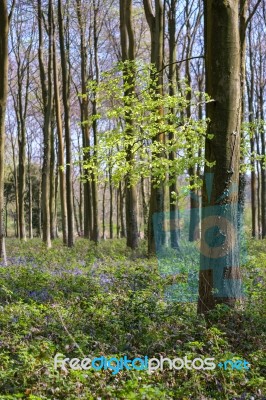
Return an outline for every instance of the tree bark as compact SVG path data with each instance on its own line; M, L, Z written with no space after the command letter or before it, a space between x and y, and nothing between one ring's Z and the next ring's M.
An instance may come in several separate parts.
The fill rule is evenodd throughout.
M250 75L250 81L247 80L247 85L246 83L247 88L248 102L248 120L251 125L250 130L250 143L251 159L250 163L251 171L251 206L252 228L252 237L256 238L258 237L257 204L256 177L255 163L253 158L253 154L255 150L255 146L254 129L252 125L254 121L254 109L253 105L254 101L254 70L252 65L253 63L253 52L251 38L252 25L250 23L248 31L249 47L249 65L251 74Z
M105 241L105 196L106 194L107 182L105 182L104 185L102 197L102 237Z
M127 87L123 93L128 102L133 95L134 97L135 79L135 68L134 64L135 56L135 41L132 23L132 0L120 0L120 32L122 56L122 61L124 62L123 79L125 87ZM137 189L136 185L133 185L131 181L130 172L126 176L125 180L126 192L126 219L127 241L127 246L135 250L138 246L138 224L137 193ZM131 113L130 109L126 114L125 124L126 123L125 133L128 137L132 136L133 123ZM134 157L132 153L132 146L128 143L126 151L126 159L130 167L132 168L134 164ZM126 62L130 62L127 65Z
M42 91L42 95L44 111L43 140L43 154L42 177L42 218L43 240L46 244L47 248L51 248L50 223L50 185L49 181L50 173L50 137L51 121L52 99L52 87L51 74L52 70L51 57L51 52L52 48L51 43L51 0L49 2L48 21L49 29L49 55L47 73L47 77L46 75L43 58L43 38L42 17L41 0L38 0L38 17L39 39L39 46L38 53Z
M175 96L177 84L176 79L176 69L177 69L175 61L176 61L176 12L177 0L171 0L168 13L169 37L169 92L170 96ZM177 179L176 173L169 172L169 183L170 181L169 190L170 212L170 233L171 247L175 249L179 249L178 238L179 229L178 216L178 202L172 202L172 193L178 194ZM175 161L176 155L172 150L169 154L169 158L171 161ZM169 132L169 141L174 140L175 136L173 132ZM172 113L174 114L176 110L172 109Z
M141 191L142 201L143 215L144 233L144 238L147 238L148 217L148 204L146 199L145 182L145 178L143 177L141 177Z
M14 220L16 222L15 225L15 235L17 239L19 237L18 228L18 185L17 180L18 182L17 173L17 168L16 155L15 148L16 144L16 140L13 135L13 131L11 129L11 138L12 156L14 173L14 182L15 196L16 214Z
M92 172L92 193L93 215L93 222L92 239L97 245L99 241L99 222L98 199L98 190L97 177L97 173L94 169ZM96 7L95 0L93 0L93 36L94 58L95 80L98 86L99 80L99 73L98 50L98 37L99 33L97 20L99 9L100 8ZM92 124L93 138L93 156L97 166L97 148L98 140L97 125L97 121L95 117ZM92 115L95 116L97 115L97 101L95 93L93 93L92 106Z
M28 149L28 195L29 209L28 213L29 227L29 238L32 239L33 237L32 215L32 186L31 167L31 146L29 142L29 137L27 141Z
M155 89L158 94L162 95L163 73L163 26L164 28L163 19L163 5L161 0L155 0L155 13L153 13L150 0L143 0L146 19L149 26L151 38L151 63L156 67L156 74L152 77L154 81ZM164 193L163 182L157 187L154 186L153 179L151 179L151 189L149 213L148 228L148 252L150 256L156 252L155 237L154 230L157 226L154 226L154 216L157 215L163 224L164 214L163 216L164 208ZM164 134L159 131L153 141L164 142ZM161 246L163 238L159 238L158 241L157 246ZM159 111L160 115L164 114L162 108Z
M59 91L58 77L57 56L56 50L55 31L54 15L52 11L53 29L53 63L54 85L55 107L57 128L58 144L58 160L59 166L60 188L61 216L62 224L63 243L67 245L67 214L66 191L66 181L64 169L65 162L64 159L64 145L62 124L61 115L61 107Z
M74 244L74 231L73 208L72 181L72 154L71 143L70 120L69 94L70 88L69 65L67 55L67 51L69 51L69 45L65 43L64 29L64 25L62 9L62 1L58 0L58 14L59 36L60 50L61 58L62 80L62 85L63 99L64 111L65 133L66 157L66 188L67 210L67 216L68 238L67 243L68 247L72 247Z
M76 0L76 9L79 27L80 35L80 46L81 68L81 75L82 97L80 101L81 117L81 126L83 137L83 148L88 150L84 151L83 159L84 163L89 162L90 160L90 131L88 122L89 116L88 104L87 89L86 87L88 79L87 72L87 47L85 44L85 39L84 24L82 19L81 0ZM84 183L84 237L90 239L92 236L93 227L92 218L92 208L91 183L87 175L87 179Z
M53 106L52 113L50 135L51 148L50 163L50 217L50 232L51 240L54 240L56 237L56 215L55 194L55 177L56 179L55 170L55 148L54 137L55 139L54 132L55 128L54 113L54 108Z
M112 239L113 239L113 194L112 177L112 171L110 167L109 172L109 183L110 201L110 206L109 223L109 238Z
M263 82L265 70L264 72L263 67L263 60L264 54L262 54L262 49L260 49L259 76L259 88L258 92L259 114L260 112L259 118L260 122L259 126L261 146L261 152L262 160L260 161L261 167L261 238L264 239L266 238L266 174L265 151L265 133L264 110L264 91L265 83Z
M122 183L120 181L119 185L120 199L119 206L120 204L120 223L121 227L120 236L121 238L125 238L126 236L126 230L124 220L124 192L125 192L122 187Z
M210 120L208 133L214 135L212 139L206 138L205 149L206 158L209 163L216 162L213 167L205 166L204 177L202 219L201 257L200 262L198 313L205 313L209 310L214 308L216 303L225 303L233 307L240 295L240 278L238 237L238 192L240 148L241 102L241 72L239 22L239 1L233 0L224 1L208 0L205 4L206 73L206 91L215 101L207 104L207 116ZM211 186L210 175L213 179Z
M5 125L6 105L7 101L8 79L8 38L9 22L8 18L7 5L5 0L0 0L0 258L5 265L6 263L5 236L4 221L4 174L5 152Z

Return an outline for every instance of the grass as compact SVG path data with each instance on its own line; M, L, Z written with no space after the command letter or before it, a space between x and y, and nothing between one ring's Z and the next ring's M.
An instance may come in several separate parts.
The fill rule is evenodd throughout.
M266 304L265 241L250 241L247 262L242 272L246 288L245 306L235 312L223 306L217 307L206 319L196 314L196 304L171 301L165 298L165 292L171 283L172 276L160 276L156 258L147 258L145 254L145 242L135 254L128 250L123 240L103 241L97 247L84 239L79 239L73 249L65 248L60 241L55 241L51 250L47 251L40 240L35 239L22 244L18 240L8 239L7 244L7 253L9 257L9 266L0 268L0 329L1 333L0 350L0 399L68 399L124 399L237 400L266 399ZM95 371L76 371L69 369L54 370L54 355L59 352L70 358L87 356L103 356L154 357L214 357L217 362L234 358L247 359L251 364L251 369L244 371L216 369L210 371L202 370L158 370L151 374L146 371L122 371L114 375L111 370Z

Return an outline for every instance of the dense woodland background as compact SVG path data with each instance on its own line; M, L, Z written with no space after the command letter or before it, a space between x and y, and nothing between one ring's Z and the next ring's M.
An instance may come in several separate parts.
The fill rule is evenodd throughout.
M72 247L75 235L82 235L97 242L101 238L124 237L127 231L138 231L131 234L145 233L150 203L152 173L163 182L165 202L161 209L170 210L167 182L171 192L178 192L183 185L193 185L203 173L204 141L199 135L204 136L204 124L200 133L197 122L205 118L204 96L201 100L198 93L205 93L203 18L203 1L172 1L158 2L153 10L150 2L99 1L73 1L53 3L20 1L14 4L9 36L9 70L5 156L5 188L6 234L24 239L39 235L50 246L53 239L63 233L63 241ZM247 192L251 191L252 211L252 236L265 238L265 176L263 166L265 154L264 119L265 75L265 3L251 1L246 12L245 20L246 50L245 55L246 77L243 83L243 142L242 162L246 164ZM176 162L173 178L169 164L162 162L160 167L165 170L159 177L143 149L132 151L135 164L142 163L131 187L132 205L126 195L128 159L122 160L126 147L138 142L150 152L150 144L157 128L153 120L145 120L142 104L138 104L140 117L127 115L127 110L121 110L121 98L111 95L113 90L123 92L122 81L105 77L119 62L136 61L138 71L152 62L156 64L161 87L161 96L181 96L185 100L171 111L179 119L173 121L174 126L183 127L185 131L174 139L180 141L176 150L166 149L164 157L191 158ZM148 87L148 76L137 76L134 83L138 102L149 101L143 95L141 85ZM135 118L132 143L126 143L116 134L126 132L127 118ZM98 152L102 153L90 169L90 160ZM131 248L137 247L137 238L128 238ZM164 139L171 141L172 132L163 132ZM135 213L135 222L126 217L126 212ZM96 95L95 90L103 80L105 84ZM147 116L155 105L147 105ZM111 109L120 111L110 116ZM119 153L120 157L115 158L114 153Z
M266 43L266 3L262 0L119 0L0 0L0 255L1 259L0 292L3 313L0 327L3 337L0 391L3 399L27 398L34 399L102 399L265 399L265 320L266 159L265 150ZM104 354L158 355L199 354L225 358L240 357L254 363L250 371L217 371L213 374L186 371L146 375L121 373L115 378L106 372L84 375L70 371L55 374L50 364L55 353L60 351L72 357L88 352ZM189 263L181 254L185 242L188 255L201 246L201 257L194 263L199 294L197 304L181 303L164 297L168 287L178 282ZM215 216L216 233L224 244L207 257L204 252L209 220ZM240 246L236 238L242 231L242 216L248 256L242 266ZM214 277L214 267L222 257L224 262L219 279ZM246 286L244 301L239 295L240 277ZM180 217L188 209L187 227ZM158 258L165 271L158 270ZM179 264L175 273L171 263Z

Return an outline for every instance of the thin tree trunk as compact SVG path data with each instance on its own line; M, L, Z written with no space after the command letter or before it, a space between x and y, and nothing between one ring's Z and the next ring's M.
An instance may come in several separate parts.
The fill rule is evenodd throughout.
M116 191L116 229L117 235L116 235L118 239L120 236L120 216L119 214L120 206L119 202L120 203L119 189L119 187Z
M38 192L38 235L41 239L42 237L42 191L41 186L42 188L42 184L41 173L40 176Z
M240 40L241 48L240 46L241 52L240 56L241 70L241 99L242 103L241 114L241 122L244 122L245 112L245 78L246 72L245 74L246 66L246 29L248 2L247 0L240 0L239 19ZM239 176L239 184L238 203L239 207L238 212L239 216L238 217L238 229L242 229L242 223L244 211L245 201L245 196L246 178L244 172L240 171ZM240 166L244 161L244 156L241 152ZM243 134L243 130L241 130L241 141Z
M135 78L135 68L134 64L135 56L135 40L132 22L132 0L120 0L120 32L122 56L122 62L130 61L130 64L124 65L123 76L124 85L126 88L124 92L124 95L128 102L130 98L134 96ZM137 193L137 189L136 185L132 184L130 175L128 172L125 179L126 195L126 219L127 241L127 245L132 249L138 248L138 224ZM131 111L128 111L126 117L125 124L126 122L126 135L130 136L132 135L133 123L131 113ZM128 144L127 148L126 159L129 165L133 167L134 161L134 156L132 153L132 146Z
M79 222L80 232L80 236L84 236L84 224L83 213L84 209L83 196L83 187L84 185L81 179L79 181L79 202L78 206ZM82 158L82 154L81 156L82 149L80 143L80 138L79 133L77 137L78 139L78 143L79 163L79 172L81 177L83 175Z
M251 159L250 163L251 171L251 205L252 227L252 237L257 238L258 236L257 211L257 200L256 181L256 177L255 162L253 156L255 149L254 127L252 127L254 120L254 109L253 105L254 101L254 71L252 66L253 62L253 51L251 39L251 33L252 29L251 22L248 29L249 49L249 65L251 73L249 82L247 81L248 106L249 115L248 119L251 126L250 129L251 134L250 135L250 143Z
M29 140L28 141L28 194L29 212L28 216L29 224L29 238L32 239L33 237L32 217L32 187L31 168L31 154Z
M62 223L63 243L67 244L67 214L66 191L66 181L64 169L65 162L64 159L64 145L62 124L61 115L61 108L59 91L58 78L57 56L56 51L55 30L54 15L52 12L53 26L53 62L54 84L55 107L57 128L58 144L58 160L59 166L60 188L61 216Z
M125 238L126 236L126 232L124 220L124 192L122 188L122 184L120 181L119 185L120 199L119 203L120 207L120 219L121 231L120 236L121 238Z
M5 212L5 236L8 237L8 196L6 197Z
M257 172L257 192L256 196L257 200L257 218L258 234L258 238L261 239L262 235L262 226L261 221L262 223L261 214L261 165L258 159L255 161L255 165ZM255 131L255 139L256 153L260 155L260 140L259 136L258 127ZM257 122L259 118L257 114Z
M264 110L264 88L262 83L263 81L263 76L264 72L263 67L263 56L260 52L260 58L259 69L260 77L259 96L258 101L259 99L260 122L259 126L261 146L261 152L262 160L260 161L261 171L261 238L264 239L266 238L266 178L265 147L265 133Z
M48 22L49 38L49 57L48 61L47 78L45 71L43 57L43 41L42 18L41 0L38 0L38 16L39 38L39 49L38 53L39 59L40 74L42 90L42 94L44 107L44 122L43 131L44 141L42 175L42 216L43 240L46 244L47 248L51 248L50 225L50 204L49 200L50 196L50 185L49 181L50 171L50 135L51 121L52 99L52 64L51 53L52 47L51 38L52 34L51 25L51 0L49 0Z
M15 222L16 220L15 233L16 238L20 237L19 236L18 229L18 214L19 210L18 205L18 190L17 167L15 150L15 143L13 135L13 133L11 130L11 137L12 155L13 163L14 175L14 179L15 197L16 213Z
M7 97L8 75L8 31L9 25L7 9L7 5L5 0L0 0L0 258L5 265L6 263L5 233L4 224L4 179L5 151L5 128L6 106Z
M79 236L80 228L79 223L78 212L77 208L76 201L74 193L75 193L74 188L74 181L72 184L73 201L74 218L75 219L76 231Z
M51 134L50 139L51 145L50 166L50 219L50 232L51 240L54 240L56 237L56 230L55 203L55 159L54 138L54 130L55 126L54 115L54 109L53 107L52 113L51 124L51 128L50 132Z
M109 238L112 239L113 239L113 194L112 177L112 172L110 168L109 170L109 183L110 201L110 207L109 224Z
M58 207L58 197L59 171L58 163L56 164L55 173L55 188L54 201L55 205L54 212L54 218L55 234L55 238L58 238L58 215L57 211ZM56 154L58 154L58 146L56 143Z
M97 174L95 170L92 173L92 186L91 184L92 192L93 218L93 222L92 239L96 244L99 242L99 226L98 203L98 195ZM99 78L99 74L98 51L98 25L97 20L99 8L96 5L95 0L93 0L93 39L94 59L95 81L98 86ZM97 144L98 140L97 133L97 119L93 118L92 128L93 134L93 157L97 165ZM95 116L97 115L97 103L96 96L97 95L93 94L92 105L92 115Z
M67 210L67 216L68 238L67 243L68 247L72 247L74 244L74 232L73 209L72 181L72 156L71 143L70 120L70 110L69 106L70 86L69 69L69 65L67 57L67 51L69 51L69 44L65 43L64 30L64 25L62 9L62 1L58 0L58 16L59 34L59 38L61 58L62 80L62 87L63 99L64 111L65 133L66 155L66 188Z
M99 241L99 225L98 204L98 192L97 177L95 172L92 172L92 193L93 215L93 221L92 240L97 244ZM97 144L97 122L95 118L92 125L93 129L94 147L93 155L96 161L97 157L97 152L96 148ZM93 100L93 115L97 115L97 111L96 100Z
M144 177L141 177L141 191L142 201L143 215L144 233L144 238L147 238L148 219L148 206L146 198L145 189L145 181Z
M26 131L25 122L23 119L20 123L19 141L19 162L18 185L18 194L19 216L19 236L21 240L26 241L25 215L25 210L24 206L25 200L26 176L25 172L26 154ZM22 85L17 89L21 96L22 94ZM21 108L22 104L18 107ZM22 114L22 109L21 112Z
M177 0L171 0L168 16L169 32L169 92L170 96L176 96L176 88L177 84L176 79L176 18L176 10ZM172 200L172 193L178 194L177 180L177 176L174 172L169 174L169 183L170 181L169 190L170 212L170 230L171 248L179 249L178 241L179 225L178 216L179 218L178 209L178 202ZM171 151L169 155L169 160L174 161L176 157L175 152ZM174 132L169 132L169 141L173 140L175 136ZM172 109L172 113L174 114L176 110Z
M102 238L105 239L105 200L107 185L107 181L106 183L105 181L103 190L102 205Z
M87 122L89 118L88 106L87 89L86 87L88 79L87 72L87 48L85 42L84 21L83 23L82 17L81 2L80 0L76 0L76 9L79 27L80 35L80 46L81 68L81 72L82 98L80 102L81 114L81 127L83 135L83 149L89 149L90 145L90 133L89 126ZM92 208L91 183L88 178L84 183L84 237L88 238L92 238L93 227L92 218ZM89 162L90 160L90 154L89 150L84 151L83 159L84 163Z

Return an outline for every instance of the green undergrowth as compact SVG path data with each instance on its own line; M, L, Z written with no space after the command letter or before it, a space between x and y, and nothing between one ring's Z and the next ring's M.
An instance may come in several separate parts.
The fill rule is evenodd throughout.
M265 267L266 263L266 241L250 241L247 262L242 270L246 289L245 304L233 311L224 306L218 306L206 319L196 315L196 303L180 303L166 299L165 292L173 277L160 275L156 258L146 258L146 244L142 242L139 250L133 253L127 247L123 240L105 241L96 246L84 239L78 239L74 249L67 249L57 239L50 250L45 249L41 241L36 239L23 243L9 238L7 242L8 266L0 268L0 400L29 399L67 399L113 399L242 400L266 399L266 295L265 291L266 279ZM245 371L216 369L212 370L158 370L151 374L146 371L122 371L115 375L110 371L75 371L68 368L55 371L53 360L56 353L62 353L68 358L90 356L120 357L126 355L130 358L141 357L187 357L191 359L198 357L214 357L217 362L229 359L244 359L250 362L251 368Z

